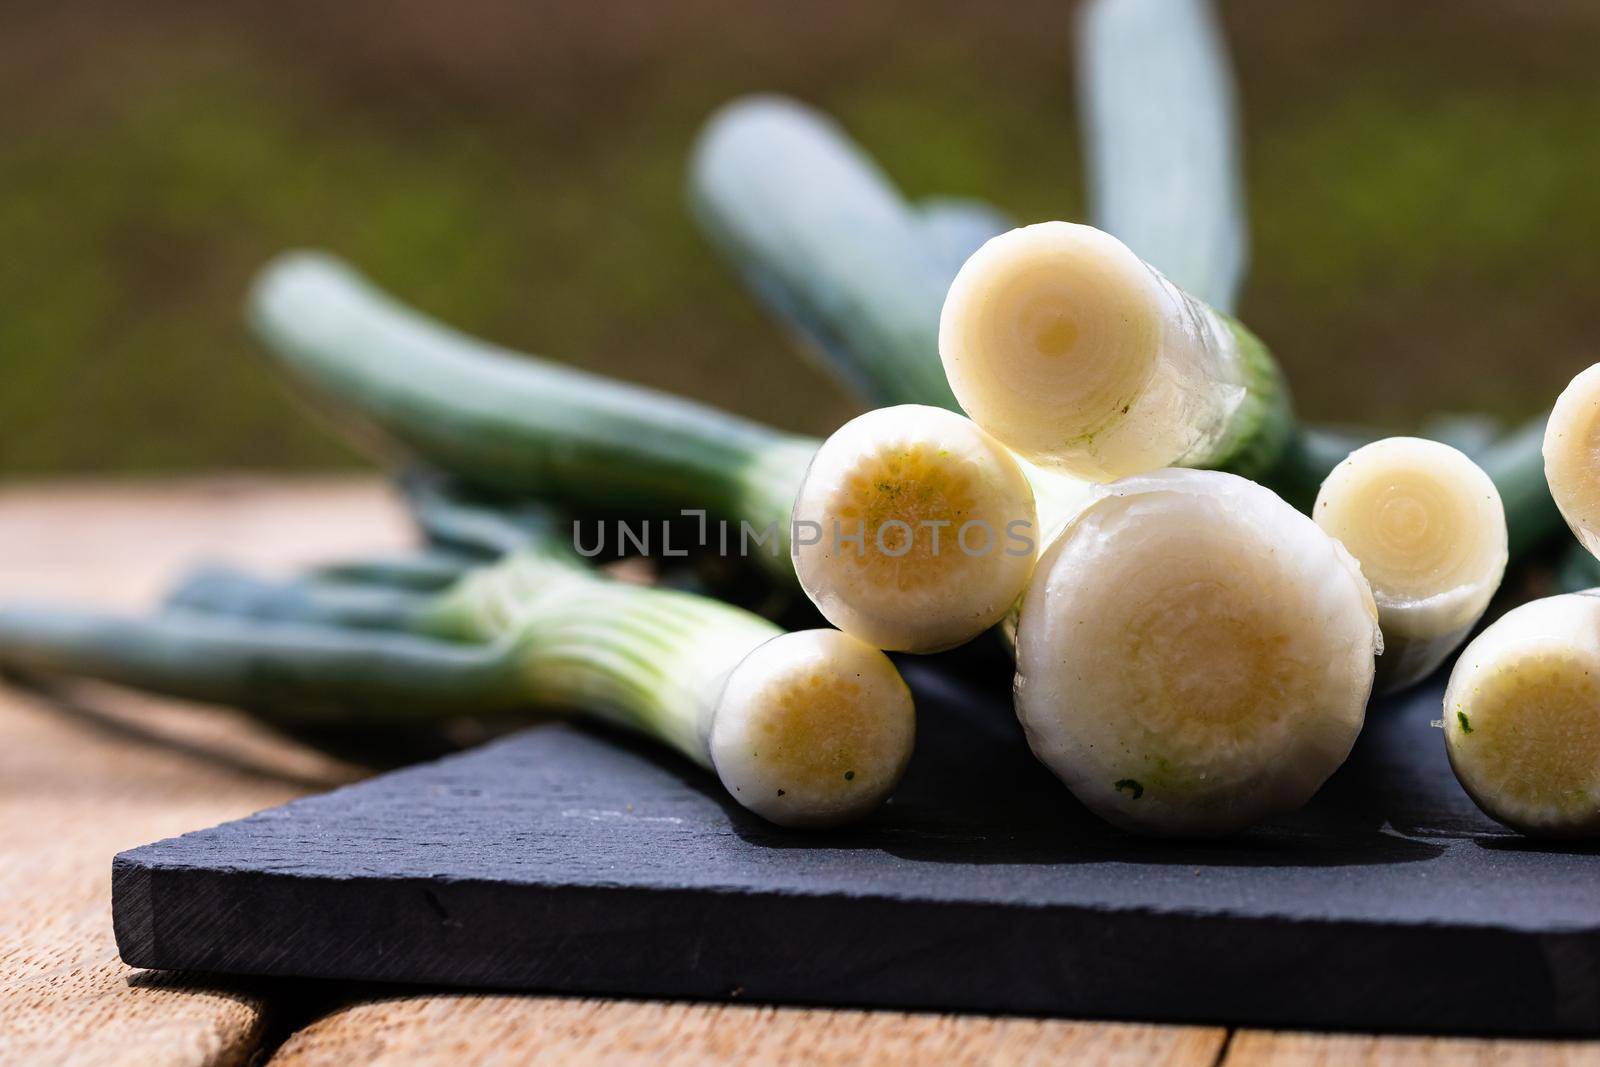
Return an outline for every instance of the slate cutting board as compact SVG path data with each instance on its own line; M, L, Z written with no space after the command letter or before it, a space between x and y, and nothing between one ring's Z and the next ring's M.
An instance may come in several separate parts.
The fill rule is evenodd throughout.
M981 692L914 662L905 671L918 693L921 733L909 777L891 805L861 827L818 835L771 828L724 798L711 776L645 745L564 725L538 726L483 748L125 853L114 860L114 923L122 959L137 967L595 993L1438 1032L1600 1033L1600 850L1526 841L1480 815L1450 776L1438 730L1439 688L1373 709L1355 755L1307 809L1225 842L1177 844L1130 839L1090 817L1027 753L1003 693Z

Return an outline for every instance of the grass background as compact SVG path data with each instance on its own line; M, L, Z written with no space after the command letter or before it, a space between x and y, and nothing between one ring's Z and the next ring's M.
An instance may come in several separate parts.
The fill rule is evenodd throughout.
M295 407L255 355L238 310L254 269L281 248L310 245L336 250L412 303L492 339L608 373L687 393L795 429L825 433L854 406L785 345L700 240L681 204L685 154L705 115L733 95L766 89L792 93L834 112L909 193L988 197L1023 221L1082 215L1070 63L1071 6L1025 0L995 13L965 2L529 3L146 3L0 3L0 475L343 466L361 461ZM1225 0L1221 6L1240 75L1253 229L1253 272L1240 314L1280 353L1307 415L1405 429L1430 410L1485 409L1509 420L1543 408L1572 374L1600 357L1600 6L1576 0L1294 3Z

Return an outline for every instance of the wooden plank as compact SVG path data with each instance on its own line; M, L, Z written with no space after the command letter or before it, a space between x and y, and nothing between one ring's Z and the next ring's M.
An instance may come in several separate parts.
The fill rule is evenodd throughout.
M888 1012L834 1011L722 1005L462 995L387 999L345 1007L293 1035L270 1062L273 1067L362 1064L452 1065L457 1063L579 1065L649 1063L657 1067L732 1064L804 1064L811 1067L881 1063L1130 1065L1213 1065L1225 1039L1222 1029Z
M374 478L274 479L236 476L148 483L69 482L12 485L0 490L0 592L7 599L76 597L100 604L130 607L150 602L177 574L203 559L224 560L278 572L318 560L389 550L410 543L409 524L387 488Z
M0 688L0 923L0 1063L238 1063L253 1054L265 1026L267 1004L247 987L191 983L182 976L131 971L116 956L110 924L110 858L122 848L238 816L350 778L354 770L276 736L236 714L84 689L76 710L56 708L16 689ZM125 607L138 605L194 555L210 553L265 566L285 566L339 549L399 544L405 526L373 483L277 486L228 481L151 488L82 486L10 489L0 494L0 597L69 597Z
M1600 1043L1477 1039L1387 1035L1331 1034L1242 1030L1234 1034L1221 1067L1452 1067L1576 1067L1600 1064Z

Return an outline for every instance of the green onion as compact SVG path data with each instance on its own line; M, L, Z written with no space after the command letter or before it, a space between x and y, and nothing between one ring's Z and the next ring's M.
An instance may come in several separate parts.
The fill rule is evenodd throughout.
M1112 234L1186 290L1213 307L1232 312L1246 270L1247 230L1241 180L1233 82L1225 44L1208 0L1091 0L1081 10L1076 52L1092 222Z
M953 390L971 418L1020 454L1040 465L1092 480L1104 480L1173 465L1230 469L1247 476L1264 477L1280 462L1295 431L1286 390L1270 354L1245 328L1176 288L1115 238L1091 227L1054 221L1014 230L985 244L958 273L943 307L939 350Z
M319 566L311 571L311 578L329 581L379 585L422 592L437 591L453 583L471 566L483 560L447 547L434 547L412 553L385 557L339 561Z
M1015 228L1015 223L999 209L981 200L956 197L936 197L924 200L915 205L922 224L923 233L948 279L952 279L969 257L988 240Z
M1006 553L1011 523L1034 524L1033 497L1017 475L1017 465L965 419L940 409L907 405L876 413L825 443L776 432L699 405L494 349L408 312L326 257L299 255L280 260L266 270L253 299L253 321L273 352L321 395L375 423L419 457L475 486L607 506L614 512L671 515L696 507L741 525L727 531L727 543L748 547L775 574L793 580L793 505L804 484L813 486L803 518L822 526L824 545L833 546L833 520L868 520L866 549L911 600L938 584L939 597L919 600L919 618L900 620L897 634L848 585L862 576L852 567L808 566L802 584L832 622L870 642L904 651L927 651L974 637L1004 612L1022 588L1026 560ZM867 469L877 456L884 471L894 449L914 448L922 474L977 491L975 501L926 493L893 495L905 477L872 480L852 500L870 509L858 516L828 510L844 504L827 480ZM887 561L873 543L884 525L946 522L952 539L974 518L990 523L993 545L986 553L905 554ZM435 528L435 540L469 544L497 536L477 513L453 519L441 513L434 524L456 524L457 534ZM1046 499L1064 510L1079 487L1052 487ZM807 467L828 476L806 483Z
M386 584L384 570L368 571L368 580L330 579L314 574L284 582L266 582L231 567L206 566L189 574L167 595L163 605L168 611L243 616L265 621L327 625L359 630L408 630L423 614L433 598L426 593Z
M1256 483L1226 473L1170 469L1103 485L1040 559L1015 623L1016 708L1032 750L1090 810L1122 828L1158 836L1203 836L1228 833L1305 803L1347 756L1363 722L1380 637L1372 594L1350 555L1308 518Z
M1537 836L1594 838L1600 835L1600 597L1591 592L1545 597L1510 610L1466 646L1452 671L1444 699L1444 732L1451 765L1464 789L1488 815L1515 829Z
M915 728L910 692L886 656L852 637L827 629L785 633L761 617L705 598L607 580L588 569L552 538L533 540L499 563L473 571L448 591L389 623L414 632L379 632L238 618L262 607L239 598L173 610L150 620L24 607L0 610L0 668L98 678L175 696L244 706L284 719L362 718L373 723L446 714L495 714L531 708L569 709L645 733L716 772L736 801L773 822L797 826L830 825L867 815L893 790L909 758ZM337 608L326 600L312 602L323 623L344 621Z
M476 647L394 633L227 619L197 612L174 611L148 619L45 606L19 604L0 608L0 668L12 671L93 678L179 698L238 706L283 723L368 722L379 724L457 714L500 714L526 706L510 645Z
M1021 595L1037 555L1038 521L1030 483L1014 456L965 418L943 409L910 405L880 409L852 420L823 443L795 500L795 562L801 584L829 622L881 648L917 652L937 651L966 642L1000 621ZM802 524L810 524L809 536L802 536Z
M1563 517L1574 534L1588 551L1600 556L1600 363L1576 375L1559 396L1552 410L1542 442L1545 475L1552 495Z
M487 489L672 516L685 508L700 508L785 534L790 504L816 443L656 391L607 381L593 375L508 351L460 334L396 303L329 256L299 253L277 259L258 279L251 301L252 323L275 357L341 411L359 415L416 456ZM779 575L793 571L786 552L761 555Z
M955 268L946 240L938 236L877 167L830 118L793 100L759 95L725 105L707 124L694 149L689 176L691 209L711 242L730 260L753 292L822 359L823 364L860 395L879 405L917 403L956 409L956 402L937 364L938 311Z
M1547 424L1544 416L1532 419L1490 446L1475 458L1492 479L1501 497L1507 520L1509 557L1517 560L1562 529L1562 516L1546 482L1542 449Z
M1482 615L1499 586L1508 559L1505 515L1497 489L1487 474L1462 452L1436 441L1396 437L1374 442L1355 450L1324 481L1313 511L1315 521L1357 559L1376 599L1385 648L1377 666L1379 691L1403 689L1432 673L1464 639Z
M784 825L829 825L860 817L878 806L898 782L909 758L914 726L910 693L885 655L848 635L820 629L784 634L776 626L746 611L693 595L608 581L574 565L565 551L531 544L494 566L472 573L440 601L422 627L435 635L458 640L491 641L510 635L521 645L523 679L536 704L590 709L657 737L717 772L734 799L766 818Z

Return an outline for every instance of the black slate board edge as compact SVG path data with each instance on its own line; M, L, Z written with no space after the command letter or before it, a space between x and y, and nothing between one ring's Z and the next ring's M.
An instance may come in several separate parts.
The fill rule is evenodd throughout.
M1448 931L1487 929L1600 938L1600 914L1594 924L1569 924L1557 927L1504 918L1449 922L1392 917L1332 918L1308 917L1300 913L1257 906L1246 912L1225 908L1101 904L1092 909L1098 914L1204 919L1245 918L1290 921L1300 924L1351 925L1402 928L1427 928ZM185 834L123 851L113 857L113 895L119 905L113 924L124 908L131 912L128 919L150 909L149 882L143 876L157 872L236 873L250 877L302 878L310 884L320 884L322 875L300 875L287 871L263 871L253 868L177 862L158 858L163 846L191 835ZM775 890L739 885L709 885L696 887L697 891L719 896L781 900L798 898L833 899L834 894L825 890L789 889ZM961 904L970 902L914 893L884 893L862 888L852 893L851 900L890 904ZM638 887L632 882L595 879L586 881L545 880L527 884L554 890L602 890L636 892ZM480 879L442 876L405 879L424 893L431 887L463 885L501 885ZM984 906L1000 910L1030 911L1060 908L1060 904L1022 900L984 900ZM395 880L379 872L352 871L345 880L383 885ZM118 878L129 879L120 891ZM157 858L146 859L147 850Z
M1365 1029L1493 1034L1600 1034L1593 960L1600 934L1591 930L1531 939L1487 927L1328 921L1235 915L1196 916L1162 910L1013 906L865 895L843 904L827 895L665 888L641 895L634 886L521 886L466 879L351 879L341 885L299 876L167 868L123 854L113 867L117 947L128 965L247 975L652 997L1317 1028L1349 1026L1354 1012ZM504 914L509 907L531 920L514 926L466 922L463 913ZM1385 997L1373 1000L1361 975L1381 967ZM209 899L205 909L182 910L170 888ZM1181 998L1154 968L1184 974ZM651 934L638 954L625 949L641 928ZM882 955L859 946L919 946Z

